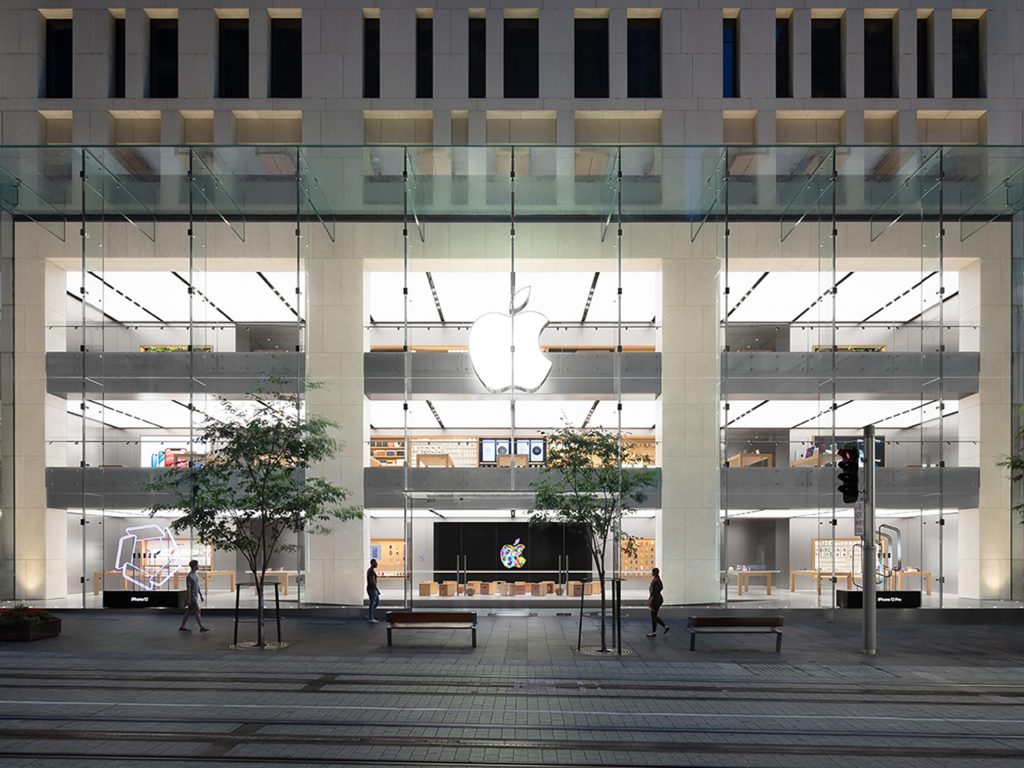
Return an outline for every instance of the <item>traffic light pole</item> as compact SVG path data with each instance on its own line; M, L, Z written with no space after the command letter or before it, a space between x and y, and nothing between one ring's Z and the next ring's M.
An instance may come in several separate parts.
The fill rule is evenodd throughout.
M863 612L864 654L873 656L876 652L876 620L877 604L876 597L877 551L875 537L875 426L864 427L865 464L863 537L864 537L862 572L863 588Z

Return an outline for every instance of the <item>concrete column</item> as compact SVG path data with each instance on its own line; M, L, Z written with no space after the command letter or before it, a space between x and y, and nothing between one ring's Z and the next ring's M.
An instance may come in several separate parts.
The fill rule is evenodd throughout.
M692 96L721 99L723 90L722 29L722 12L720 8L685 8L682 13L682 49L692 53ZM663 74L663 86L676 75L666 68ZM663 41L671 34L663 27Z
M932 14L934 98L939 99L948 99L952 97L952 15L949 9L936 8Z
M149 42L149 19L143 8L128 8L126 12L125 31L125 52L126 56L125 79L125 98L136 99L148 96Z
M625 8L613 8L609 12L609 97L613 99L627 98L627 68L628 64L627 53L627 13Z
M415 97L415 40L416 16L413 7L382 8L380 12L380 44L381 48L380 71L380 93L382 98L404 98L411 99Z
M809 8L795 8L792 14L791 21L791 27L793 98L810 98L811 94L811 13Z
M176 110L163 110L160 115L161 124L160 131L161 143L165 145L182 145L184 142L184 128L182 116L180 112Z
M662 384L660 432L663 507L657 532L658 560L667 584L673 585L667 598L670 602L697 603L719 601L719 573L718 516L720 492L718 434L719 403L718 290L720 229L708 225L694 244L690 244L688 224L666 226L666 242L658 246L672 255L662 261ZM640 252L653 244L634 243L630 237L631 252Z
M304 255L308 279L309 303L307 364L310 378L323 384L322 388L308 393L307 401L310 411L331 419L339 425L339 437L345 445L336 459L317 468L317 474L350 490L349 503L361 505L363 500L363 469L368 431L364 427L363 358L363 252L355 241L356 234L370 234L365 225L343 225L336 228L336 242L332 243L320 227L307 227L304 233L313 243ZM364 573L369 555L364 545L364 521L354 521L329 523L326 534L309 536L306 598L313 602L337 604L359 604L365 596Z
M917 143L917 114L915 110L900 110L895 118L896 122L896 135L894 138L895 143L902 145L911 145Z
M865 65L864 36L864 12L862 8L848 8L844 13L842 29L844 52L844 74L845 96L852 99L864 97L864 69Z
M73 17L73 94L76 99L87 98L108 98L112 92L113 55L114 49L113 19L109 11L105 9L84 9L76 10Z
M45 354L47 345L47 324L63 325L65 318L66 273L52 264L40 252L43 247L60 250L63 245L46 241L51 235L35 224L19 224L17 237L19 247L14 259L14 360L13 383L14 396L13 425L15 452L13 459L15 535L14 544L15 574L15 598L34 600L61 598L67 595L67 518L65 510L46 508L45 469L48 463L58 466L66 465L67 414L63 400L46 394ZM51 341L57 349L61 349L62 334L55 332Z
M545 6L541 9L539 21L539 94L541 98L563 98L574 93L574 16L572 7L557 6L551 7Z
M917 96L917 18L916 9L900 9L895 20L896 42L897 49L896 60L897 72L896 76L897 90L897 96L904 98L912 98Z
M740 95L745 98L775 98L775 11L771 8L751 8L742 10L739 20L739 47Z
M211 98L216 94L218 63L218 19L211 9L207 8L180 9L178 24L178 94L180 98Z
M979 508L960 511L958 531L958 575L960 596L977 599L1009 599L1011 584L1011 532L1017 523L1010 510L1011 488L1008 473L997 464L1012 451L1011 361L1010 224L992 223L963 243L963 256L977 256L975 264L960 272L960 323L979 325L976 341L981 357L978 393L962 400L959 417L960 465L972 466L976 461L980 469Z
M468 69L469 65L468 48L468 36L469 19L468 10L464 8L454 9L435 8L433 27L434 59L433 84L434 97L438 99L464 99L468 91ZM437 143L437 126L435 122L435 143Z
M268 96L270 92L270 18L266 11L260 8L253 8L250 13L249 22L249 98L263 98Z
M486 93L487 99L499 99L503 97L504 89L503 51L504 31L504 19L502 9L488 9L485 22ZM472 117L471 120L471 143L473 143L472 136Z
M694 62L702 57L689 46L697 42L687 38L689 15L680 8L663 8L661 18L661 43L662 47L661 68L662 95L665 99L686 98L694 95ZM667 144L669 139L664 139Z

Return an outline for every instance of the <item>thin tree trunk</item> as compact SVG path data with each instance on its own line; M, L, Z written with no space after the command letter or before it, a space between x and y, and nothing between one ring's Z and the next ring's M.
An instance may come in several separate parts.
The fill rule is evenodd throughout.
M264 610L265 605L264 596L264 578L259 578L256 585L258 602L257 613L257 643L260 648L264 648L266 644L265 641L265 633Z
M606 636L606 596L604 576L604 570L599 570L598 574L600 581L600 591L601 603L600 607L601 619L601 652L608 652Z

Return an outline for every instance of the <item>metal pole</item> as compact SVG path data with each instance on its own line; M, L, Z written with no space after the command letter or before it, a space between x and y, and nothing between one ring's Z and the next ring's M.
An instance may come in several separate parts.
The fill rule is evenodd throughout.
M863 587L863 610L864 654L873 656L876 652L876 588L877 554L875 538L875 429L872 425L864 428L865 456L864 542L862 571Z
M584 599L585 587L588 582L586 581L580 581L580 600L579 617L578 640L577 651L581 651L582 639L582 628L584 605Z

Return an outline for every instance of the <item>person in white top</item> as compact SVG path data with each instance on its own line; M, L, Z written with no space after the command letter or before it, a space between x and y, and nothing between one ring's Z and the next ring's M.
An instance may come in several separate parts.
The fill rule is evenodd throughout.
M185 626L189 618L194 615L201 632L207 632L211 629L202 624L200 602L204 599L200 589L198 573L199 561L194 559L189 562L190 571L186 578L188 601L179 631L188 632L192 630Z

